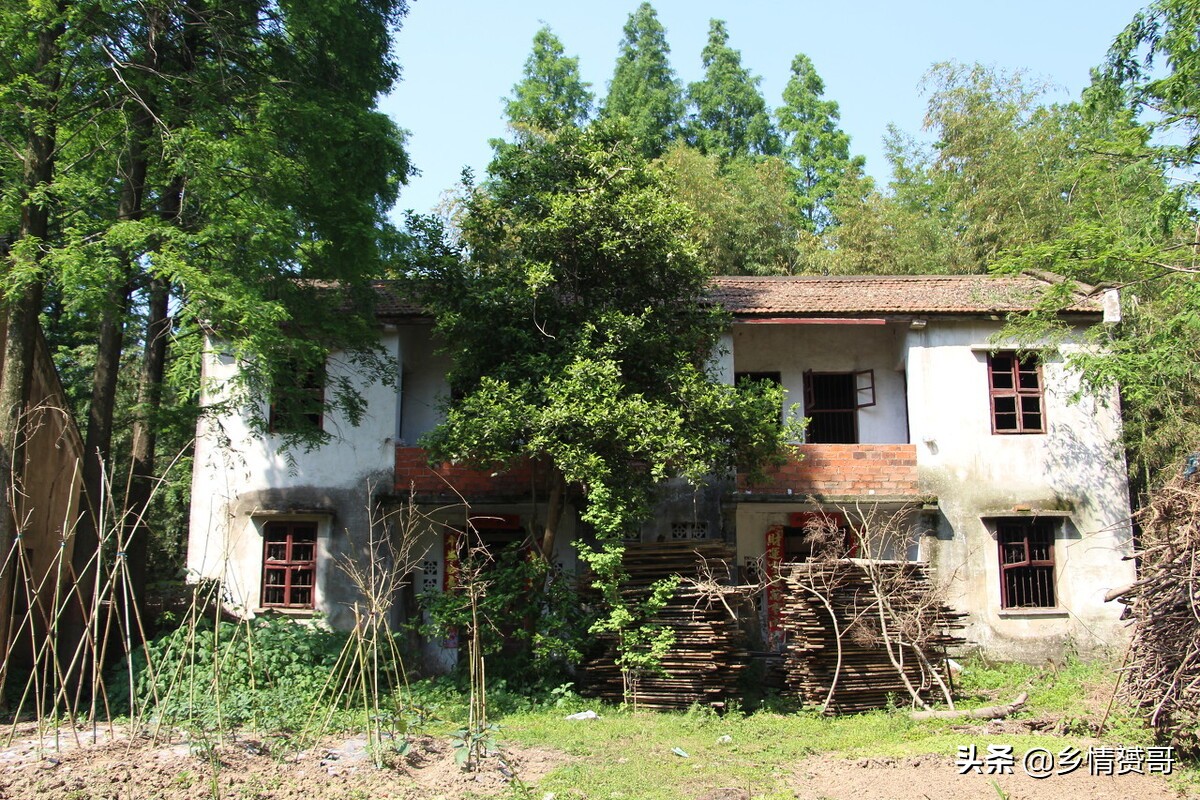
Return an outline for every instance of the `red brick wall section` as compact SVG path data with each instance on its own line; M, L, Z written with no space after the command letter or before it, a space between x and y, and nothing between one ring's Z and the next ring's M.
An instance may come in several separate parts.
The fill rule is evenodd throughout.
M430 467L425 449L418 447L396 447L395 486L397 493L406 494L411 490L418 495L432 495L443 496L448 499L456 497L456 491L468 499L477 499L492 496L510 496L527 494L531 487L532 465L527 461L508 470L479 470L446 463Z
M791 488L793 495L834 495L843 496L866 495L872 490L879 496L919 495L915 444L815 444L800 446L802 457L799 461L791 460L780 468L768 471L767 480L750 486L743 475L738 477L738 492L757 494L786 495Z

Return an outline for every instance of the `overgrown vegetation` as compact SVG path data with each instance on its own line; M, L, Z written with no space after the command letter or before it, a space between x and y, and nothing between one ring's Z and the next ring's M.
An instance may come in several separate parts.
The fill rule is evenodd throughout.
M560 685L579 662L588 643L588 631L594 611L582 603L569 578L525 548L508 547L491 554L477 548L460 554L459 574L479 572L486 578L486 591L476 598L475 616L488 622L479 627L481 653L487 658L490 679L504 681L513 688L526 688L535 693L539 688ZM421 634L436 642L472 629L472 607L460 584L447 591L429 591L422 596L421 605L428 615L428 622L421 626Z

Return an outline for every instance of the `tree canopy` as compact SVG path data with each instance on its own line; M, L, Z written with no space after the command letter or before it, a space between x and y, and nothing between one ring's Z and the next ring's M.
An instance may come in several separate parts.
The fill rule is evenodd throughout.
M835 221L830 204L840 184L852 170L860 170L864 164L862 157L851 159L849 137L838 127L839 111L836 101L822 99L826 88L810 59L805 54L797 54L792 62L791 75L783 94L784 103L776 112L778 128L783 138L783 154L796 170L796 201L810 231L821 231Z
M396 232L384 217L411 171L402 131L374 106L400 71L391 53L391 35L408 9L404 0L327 0L280 4L223 0L156 0L149 2L83 1L5 5L0 12L0 42L8 56L0 67L0 97L13 112L0 118L0 133L9 144L0 171L7 183L0 199L0 227L5 247L4 298L10 336L0 388L4 409L18 409L27 389L31 333L40 313L87 425L84 483L93 509L108 501L97 496L101 470L131 481L118 513L146 499L160 472L153 455L163 439L185 445L198 410L200 330L211 331L243 366L231 401L265 431L265 398L297 361L322 361L329 348L345 348L376 379L391 373L379 354L367 278L378 274L395 244ZM363 409L351 381L330 384L330 402L353 416ZM10 424L0 434L6 466L19 442ZM86 521L75 534L82 559L92 552ZM0 552L9 544L0 530Z
M730 47L724 21L712 19L710 25L707 42L702 52L704 78L689 85L687 94L691 110L688 132L689 141L703 153L728 158L750 155L774 155L780 153L781 143L772 123L766 104L758 88L761 79L742 66L740 52Z
M780 157L740 158L724 162L716 155L706 155L679 142L654 163L673 197L690 208L690 232L696 242L700 261L711 274L783 275L796 273L800 268L799 241L807 225L795 201L795 170Z
M604 118L624 117L632 135L640 142L642 154L648 158L656 158L680 135L683 121L682 89L669 62L670 49L665 33L652 6L644 1L629 17L625 25L616 64L602 112Z
M577 58L566 56L562 43L548 27L541 27L534 36L532 50L525 63L522 80L513 86L513 96L506 101L506 114L510 125L519 130L555 131L567 125L582 125L589 117L592 111L593 97L588 84L581 80Z
M705 302L707 277L686 234L687 214L646 164L624 127L600 122L582 131L568 126L553 136L527 140L499 150L484 184L470 196L462 233L469 257L437 259L427 270L426 301L436 314L438 330L454 361L450 380L455 394L444 421L425 442L436 458L460 458L475 463L509 463L526 456L550 466L555 480L575 489L584 505L583 519L601 534L615 537L643 518L656 483L676 475L695 480L736 462L754 466L777 452L784 432L778 423L781 398L776 390L761 386L735 388L714 382L708 362L723 326L721 312Z

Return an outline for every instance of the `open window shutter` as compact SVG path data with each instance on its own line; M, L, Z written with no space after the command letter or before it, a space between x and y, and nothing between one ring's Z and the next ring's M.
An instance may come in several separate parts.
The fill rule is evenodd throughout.
M872 407L876 404L874 373L873 369L855 371L856 405L857 409Z
M815 396L812 377L812 370L806 370L803 374L803 391L804 413L808 414L814 409L815 403Z

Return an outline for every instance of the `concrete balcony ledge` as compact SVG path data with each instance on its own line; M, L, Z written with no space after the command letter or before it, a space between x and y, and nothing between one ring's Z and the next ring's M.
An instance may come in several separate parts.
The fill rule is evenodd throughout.
M800 457L767 472L766 480L751 484L745 475L738 475L737 495L744 499L806 497L869 498L873 500L919 498L916 444L807 444L799 446Z

